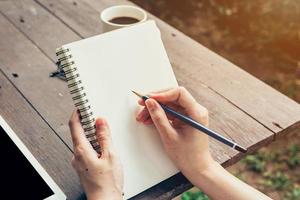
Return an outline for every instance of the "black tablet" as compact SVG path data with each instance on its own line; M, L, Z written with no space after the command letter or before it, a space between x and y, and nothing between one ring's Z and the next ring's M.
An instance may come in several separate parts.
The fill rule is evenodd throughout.
M12 200L16 199L21 199L40 200L44 199L51 200L57 199L58 200L65 200L66 196L49 175L30 152L14 132L4 120L0 115L0 145L1 159L0 170L2 174L1 177L1 184L0 195L7 198Z

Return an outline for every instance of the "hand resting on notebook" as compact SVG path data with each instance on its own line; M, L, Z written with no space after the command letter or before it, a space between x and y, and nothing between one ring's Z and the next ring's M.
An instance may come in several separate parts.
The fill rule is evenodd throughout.
M119 158L116 154L111 139L109 127L106 121L98 118L96 121L96 133L100 146L102 147L101 156L96 153L86 138L80 122L78 111L74 111L69 122L70 129L74 148L74 155L71 163L79 176L82 185L86 193L88 200L117 200L122 199L123 183L123 173Z
M209 119L207 109L198 103L185 88L179 87L164 91L151 93L147 101L140 100L138 103L144 107L140 113L136 117L137 121L149 125L154 124L158 131L167 153L174 163L189 180L213 199L228 199L232 200L239 199L249 200L256 199L270 199L265 195L235 177L229 173L219 164L213 159L209 151L208 136L165 114L163 110L157 102L158 101L172 108L177 111L187 115L197 121L207 126ZM104 119L96 119L97 137L102 150L101 156L97 155L85 137L80 122L78 113L74 112L69 122L74 148L74 156L72 164L79 176L81 182L89 200L100 199L122 199L123 180L122 169L118 158L114 151L108 126Z

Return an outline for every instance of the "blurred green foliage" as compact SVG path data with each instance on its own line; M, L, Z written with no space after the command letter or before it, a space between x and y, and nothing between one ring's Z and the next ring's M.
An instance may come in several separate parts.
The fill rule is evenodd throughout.
M188 191L182 194L184 195L181 196L181 200L209 200L208 196L206 195L201 191Z
M270 186L275 189L280 190L286 189L291 183L289 177L285 174L281 172L276 172L275 175L273 175L269 177L269 182L270 180L271 184Z
M255 155L249 155L244 158L242 162L244 162L246 164L247 168L256 172L260 172L264 171L266 162L265 163L264 156L261 155L263 154L257 154Z
M295 187L290 191L286 192L284 199L287 200L299 200L300 198L300 189L299 187Z
M288 165L292 168L294 168L300 164L300 149L299 145L293 144L289 149L289 154Z

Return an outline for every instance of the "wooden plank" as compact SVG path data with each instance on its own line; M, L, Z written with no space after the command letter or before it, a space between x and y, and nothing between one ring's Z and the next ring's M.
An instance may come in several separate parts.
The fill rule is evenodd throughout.
M155 19L162 32L162 37L175 72L177 75L182 73L189 74L193 83L204 84L222 96L259 122L277 134L286 128L296 123L300 120L300 107L297 103L273 89L228 61L209 50L162 21L149 14L150 18ZM128 4L128 1L118 0L105 0L101 1L93 0L78 2L76 6L73 5L73 0L61 0L50 6L50 2L45 0L35 0L42 4L67 24L71 24L73 29L85 37L99 33L100 24L98 15L102 9L108 6L118 4ZM83 18L88 18L89 23L75 23ZM92 32L87 32L88 29Z
M6 121L39 162L65 193L69 199L74 199L82 193L77 176L75 175L75 171L71 168L70 161L72 156L71 152L59 138L55 134L51 129L42 119L38 114L3 74L3 73L0 69L0 114Z
M8 21L2 16L0 19L0 27L6 27L0 29L0 58L1 67L6 75L7 75L41 115L49 123L65 142L72 148L72 144L67 123L71 113L74 108L68 89L65 82L54 78L49 78L49 73L55 69L54 63L48 58L29 40L21 33ZM14 73L19 76L15 78ZM47 46L45 43L45 48L49 48Z
M56 18L51 15L44 9L40 9L38 5L31 1L26 0L22 1L16 0L10 1L0 1L0 11L23 32L30 36L29 39L34 38L34 40L30 40L38 47L43 47L41 50L49 57L54 61L56 60L55 49L63 44L75 41L81 39L79 36L67 27ZM51 69L53 70L57 69L55 65L51 64Z

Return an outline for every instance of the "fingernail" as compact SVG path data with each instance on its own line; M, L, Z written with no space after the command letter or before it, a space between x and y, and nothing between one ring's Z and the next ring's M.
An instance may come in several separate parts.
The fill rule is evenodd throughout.
M96 128L98 129L102 128L100 127L104 125L104 120L103 120L99 118L97 119L96 120L96 121L95 125L96 123Z
M139 99L138 102L140 104L142 104L144 100L143 99Z
M147 121L147 120L143 122L144 125L148 125L152 124L152 121Z

